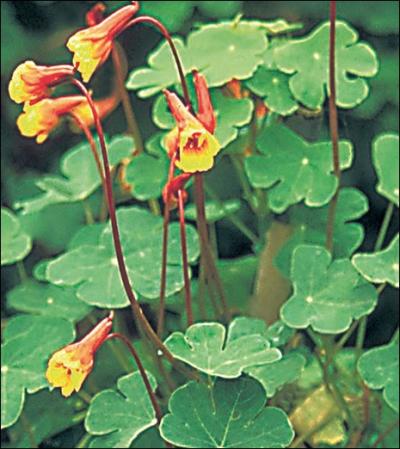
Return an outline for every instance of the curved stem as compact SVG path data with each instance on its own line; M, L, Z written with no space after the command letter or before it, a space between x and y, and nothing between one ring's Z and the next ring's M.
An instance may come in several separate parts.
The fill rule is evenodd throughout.
M122 47L115 41L112 51L112 58L116 75L117 86L119 95L120 96L126 119L129 133L133 137L135 144L135 152L142 153L144 149L142 137L140 131L134 111L131 104L130 98L125 86L123 63L124 55Z
M335 219L339 193L341 177L340 159L339 148L338 117L336 104L335 61L336 23L336 1L332 0L330 2L330 24L329 47L329 122L332 145L332 153L334 174L338 182L337 189L329 207L326 234L326 247L331 252L333 252Z
M131 304L132 309L148 337L153 343L165 356L170 362L176 365L176 361L171 353L165 346L153 329L143 312L132 289L127 269L125 264L117 220L114 200L110 167L104 135L100 119L90 94L82 82L74 78L72 82L87 99L92 112L95 124L99 137L104 168L106 195L110 218L114 245L121 279L126 293Z
M374 252L376 252L381 250L389 227L391 219L394 209L394 205L393 203L389 203L386 210L381 226L379 230L377 239L374 248Z
M115 338L121 340L126 346L135 360L136 363L144 383L153 407L157 420L158 425L160 424L162 417L161 409L158 403L146 372L138 354L135 348L125 336L121 334L117 333L112 333L107 336L106 341Z
M223 287L210 247L209 242L205 209L205 201L204 194L203 177L201 173L195 173L195 197L197 216L197 226L200 237L201 251L209 279L213 280L219 295L225 317L229 322L231 317L231 316L226 299Z
M76 114L70 111L69 115L71 116L78 126L84 133L87 139L90 146L91 151L93 155L99 175L103 184L103 188L105 191L104 184L105 180L102 166L100 158L97 150L97 146L92 133L86 123Z
M183 272L184 278L185 296L185 300L187 319L187 327L191 326L193 323L193 318L192 303L190 283L189 272L189 267L187 255L187 250L186 231L185 226L184 205L183 192L180 188L178 191L179 216L180 226L181 248L182 254Z
M157 333L160 339L164 331L165 311L166 280L167 270L168 248L169 221L170 217L170 209L168 204L164 204L164 209L163 231L162 252L162 265L161 269L160 290L159 315L158 316ZM167 184L173 179L175 167L175 161L178 154L174 153L171 158L168 175Z
M179 54L169 32L165 26L161 22L154 18L149 16L141 16L136 18L129 22L125 28L126 29L134 25L142 23L148 23L156 27L167 41L170 47L177 67L185 101L188 108L191 108L191 105L189 93L184 71Z
M164 331L165 313L165 307L166 285L167 268L168 248L169 221L170 215L170 207L166 204L164 208L163 231L162 254L161 279L160 277L160 290L159 309L158 314L157 333L160 338L162 337Z

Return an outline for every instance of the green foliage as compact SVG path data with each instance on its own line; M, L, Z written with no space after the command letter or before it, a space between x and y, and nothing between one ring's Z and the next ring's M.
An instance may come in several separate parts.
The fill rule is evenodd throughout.
M92 399L85 421L85 430L92 435L97 436L90 442L90 447L94 448L109 447L119 447L128 448L133 441L143 432L157 423L156 417L142 379L138 371L120 378L117 383L118 392L111 390L104 390L99 393ZM156 389L156 383L153 377L150 377L152 388Z
M170 207L167 251L164 329L160 330L164 206L162 197L171 165L164 138L177 124L161 92L168 87L182 97L183 91L169 44L144 23L119 33L121 75L131 95L121 94L116 56L98 67L88 87L96 100L123 100L104 116L99 105L110 165L117 221L128 278L143 313L134 317L123 285L114 243L116 235L108 216L113 211L91 149L82 135L72 135L70 127L58 126L42 146L16 134L15 120L24 105L5 100L2 141L2 168L1 257L4 300L2 304L2 446L7 447L300 447L398 447L398 341L396 296L399 285L399 236L394 230L398 220L399 184L397 2L337 2L335 65L339 142L340 183L334 169L332 108L329 104L329 2L267 2L216 1L142 1L135 17L149 15L159 19L172 34L186 75L193 113L203 113L195 94L192 71L197 69L207 80L216 121L215 136L222 148L211 171L203 174L205 223L197 215L199 195L194 176L185 185L187 196L185 207L189 288L185 290L179 208ZM79 2L2 2L2 70L6 88L12 69L25 60L51 65L72 62L62 42L83 24L90 5ZM113 318L112 330L132 343L151 381L149 391L137 368L138 362L119 341L109 340L91 353L85 345L72 362L78 368L93 356L95 362L78 393L67 399L46 382L46 365L52 354L75 340L75 326L81 340L108 312ZM52 88L51 99L70 94L71 86L64 82ZM106 2L105 17L131 2ZM129 120L126 100L131 100L140 134ZM145 319L160 335L149 339ZM194 324L188 325L190 289ZM142 152L135 148L134 140L146 142ZM77 380L73 369L59 374ZM159 350L163 340L171 355ZM387 203L387 214L381 214L381 203ZM159 403L161 417L155 410L153 400ZM327 235L333 231L332 251ZM100 161L99 140L94 136ZM207 229L210 253L205 246Z
M333 261L329 252L322 247L309 245L300 245L294 250L290 277L293 284L294 293L284 305L281 310L281 318L288 326L296 328L304 328L311 326L316 332L331 334L344 332L349 328L353 319L357 319L372 312L377 302L377 293L373 286L362 280L348 259L341 259Z
M40 211L49 205L82 201L88 198L101 184L98 168L95 161L88 143L83 143L68 151L62 158L60 165L60 169L62 176L43 176L36 183L37 187L44 192L38 196L28 200L20 201L15 204L15 208L21 208L24 214L31 214ZM118 136L113 138L109 145L109 156L111 165L115 166L124 158L129 156L132 152L134 148L132 138Z
M296 352L292 352L285 355L279 360L267 365L261 366L254 366L247 369L246 372L252 377L259 381L263 386L266 392L267 397L273 397L280 388L289 383L292 383L297 380L300 376L306 362L305 357L301 354Z
M289 82L290 89L296 99L312 110L323 105L328 88L329 68L329 22L321 25L305 38L294 39L276 50L274 54L275 62L280 70L291 75ZM336 77L337 105L344 108L351 108L359 104L367 97L369 89L367 82L362 78L375 76L378 70L378 62L375 52L368 44L358 41L358 33L344 21L336 21L337 40L336 47Z
M272 407L265 407L266 400L261 387L257 382L249 379L230 380L219 380L210 388L202 384L191 382L176 390L171 397L169 404L169 413L163 419L160 431L164 439L177 446L192 448L202 447L206 448L231 447L243 448L248 447L263 447L278 448L287 447L293 439L294 433L286 415L282 410ZM183 406L190 403L191 407Z
M169 163L166 158L161 158L157 159L146 154L142 154L132 159L126 170L126 182L131 186L133 196L137 199L143 201L150 199L155 199L159 197L167 180Z
M54 351L71 342L74 337L74 329L71 323L63 319L57 317L20 315L9 320L3 336L4 342L1 349L1 427L5 428L13 425L21 414L25 399L25 392L34 393L46 387L47 382L44 376L45 365L49 357Z
M12 264L21 260L24 259L31 250L32 246L32 241L29 235L22 230L20 222L17 216L16 216L9 210L5 208L1 208L1 265L5 265Z
M80 301L77 297L74 289L58 287L47 283L40 283L33 281L26 281L7 293L7 305L12 309L25 313L29 313L52 317L64 318L73 322L78 321L87 315L90 311L90 307Z
M398 206L399 206L399 173L398 169L399 163L399 136L394 134L384 134L377 137L373 143L373 161L378 176L379 182L376 188L379 193Z
M356 254L352 260L353 264L360 273L369 281L375 283L382 283L387 282L395 287L399 288L399 234L397 234L387 248L383 250L368 254Z
M129 303L124 291L112 242L110 225L103 230L96 245L83 244L68 251L48 263L46 271L47 280L55 285L68 286L77 286L77 297L89 304L107 308L117 308L126 307ZM136 207L120 208L117 213L121 234L122 243L125 251L125 260L136 292L141 296L149 300L158 298L161 267L160 257L161 253L161 239L162 219L153 215L146 210ZM170 224L169 257L169 265L167 275L167 297L181 290L183 286L183 279L181 267L180 237L178 224ZM197 233L193 227L187 226L189 261L194 262L197 258L199 251ZM146 233L141 232L146 228Z
M270 208L277 213L282 213L290 206L304 200L306 205L310 207L319 207L328 203L334 194L337 187L337 179L332 173L331 142L309 143L288 128L282 125L275 124L265 128L258 138L257 145L262 154L248 157L245 162L246 173L252 186L258 188L269 189L268 202ZM342 169L351 167L353 154L352 145L349 141L340 141L340 161Z
M383 396L385 400L394 410L399 411L399 360L398 356L399 352L399 346L398 341L384 346L372 349L363 354L358 363L358 371L370 389L384 389Z
M172 333L164 343L176 358L185 362L209 375L225 378L234 378L239 377L245 368L249 366L270 363L278 360L281 356L280 352L276 349L269 347L269 343L266 338L253 330L251 320L240 336L235 335L235 328L238 323L235 319L230 325L227 336L224 326L218 323L201 323L190 326L184 334L178 332Z
M339 194L335 218L334 235L334 258L349 258L361 244L364 238L364 231L363 226L359 223L354 223L354 220L358 219L364 215L368 210L368 200L366 196L359 191L353 188L342 188ZM290 240L285 244L275 259L275 264L283 274L288 277L290 272L290 265L294 249L300 244L311 244L323 246L326 240L326 232L329 210L329 206L324 206L321 208L310 208L303 205L299 205L289 209L290 222L295 229L294 233Z

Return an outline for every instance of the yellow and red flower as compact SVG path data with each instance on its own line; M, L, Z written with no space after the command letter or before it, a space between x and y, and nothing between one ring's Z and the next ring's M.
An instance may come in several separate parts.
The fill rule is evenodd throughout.
M69 77L73 76L75 72L74 66L68 65L62 65L46 66L36 65L34 61L28 60L18 66L14 71L8 87L9 94L12 100L18 103L23 103L28 102L32 104L40 100L49 96L53 87Z
M213 134L216 126L216 121L215 116L206 82L203 76L196 72L194 74L194 82L198 103L198 113L194 116L176 95L166 90L164 92L171 112L177 122L177 126L169 133L164 142L170 156L177 151L176 166L186 173L202 172L211 169L214 163L214 158L222 148L220 144Z
M96 352L111 332L112 326L112 314L97 324L84 338L77 342L69 345L54 353L48 363L48 367L46 373L46 378L51 385L56 388L61 388L61 392L63 396L68 397L75 391L79 391L84 381L94 367L94 356Z
M106 61L110 54L113 45L113 41L125 28L133 16L139 10L138 2L132 2L132 3L118 10L99 23L79 31L70 37L67 43L67 48L74 53L73 64L81 74L84 81L88 82L97 68Z
M61 117L80 105L87 102L85 96L75 95L73 96L67 96L56 98L50 98L44 99L32 105L27 102L24 106L23 113L17 118L17 125L22 135L28 137L36 137L36 143L43 143L47 138L49 134L59 123Z

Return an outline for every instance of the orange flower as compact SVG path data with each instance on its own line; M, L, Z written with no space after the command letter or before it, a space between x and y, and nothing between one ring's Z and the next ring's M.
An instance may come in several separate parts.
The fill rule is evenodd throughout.
M112 49L113 41L125 28L133 16L138 10L138 2L132 2L132 4L121 8L99 23L93 26L79 31L70 37L67 43L67 48L74 53L73 63L76 68L82 75L83 81L88 82L97 68L106 61L109 56Z
M67 65L41 66L32 61L28 60L18 66L14 71L8 87L9 94L12 100L18 103L30 102L32 104L50 95L52 87L61 82L68 77L72 77L75 71L73 66Z
M190 173L184 173L177 176L167 183L164 188L162 194L165 205L172 209L176 207L178 203L178 191L182 189L183 195L183 199L185 203L187 199L187 193L184 189L186 184L192 176Z
M117 96L113 95L109 97L94 101L95 106L98 114L101 120L106 117L115 110L118 105L120 100ZM70 112L78 117L86 126L90 128L94 125L94 118L90 107L87 101L84 101L77 106L73 108ZM81 132L80 128L73 126L73 131Z
M44 99L32 105L25 103L23 113L17 118L17 125L22 135L28 137L36 137L36 143L43 143L47 138L49 134L59 123L60 117L68 113L82 103L87 101L84 96L73 95L75 96L68 96L51 99L52 98Z
M215 130L216 124L215 116L206 82L203 76L196 72L194 74L194 82L198 103L198 112L196 116L189 112L187 108L175 94L165 90L164 92L171 112L177 123L177 127L170 132L166 138L165 143L170 157L174 152L178 151L178 156L176 160L176 166L186 173L192 173L206 171L213 167L215 157L222 147L213 134Z
M106 339L110 332L112 327L112 314L104 319L95 326L90 333L78 342L69 345L54 353L48 363L48 367L46 373L46 378L51 385L56 388L61 388L61 392L63 396L68 397L75 391L79 391L84 381L94 367L94 357L95 353Z

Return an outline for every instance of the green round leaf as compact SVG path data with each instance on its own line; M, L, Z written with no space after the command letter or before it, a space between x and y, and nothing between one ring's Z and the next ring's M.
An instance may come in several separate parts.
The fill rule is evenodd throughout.
M19 261L25 258L32 248L32 242L31 237L22 230L20 222L17 216L15 215L9 210L5 208L1 208L1 265L8 265Z
M101 179L89 143L82 143L65 153L62 158L60 164L60 171L63 176L55 175L47 175L40 177L36 184L43 193L30 199L19 201L15 203L15 208L21 208L24 214L31 214L40 211L48 206L53 204L68 203L82 201L89 197L101 184ZM133 150L133 140L128 137L115 136L108 146L108 151L111 166L119 163L121 159L128 156ZM97 149L99 145L97 141Z
M353 188L342 188L339 193L335 217L334 236L334 246L333 250L334 258L349 258L364 240L364 230L362 225L358 223L352 223L352 221L361 218L368 210L368 199L363 193ZM289 278L290 268L290 263L294 249L301 243L309 244L324 245L326 240L326 230L328 218L329 205L319 208L309 208L303 205L297 205L289 210L290 223L294 227L295 231L293 236L283 247L275 259L274 263L285 276Z
M117 383L117 387L119 391L109 390L104 390L99 393L92 399L85 421L85 427L87 432L96 436L90 443L90 448L129 448L132 442L144 431L157 424L156 416L142 378L139 372L136 372L120 378ZM152 389L155 390L156 386L155 378L148 373Z
M384 389L383 396L388 405L398 412L399 408L399 344L395 342L390 344L372 349L363 354L359 360L358 365L358 370L361 376L370 389Z
M266 35L266 31L258 21L243 21L237 22L233 21L231 22L222 22L215 24L208 24L193 32L188 36L187 46L192 58L194 64L197 69L204 74L210 87L220 86L226 83L232 79L236 79L240 80L249 78L253 74L260 63L262 63L262 54L267 47L268 43Z
M309 108L314 109L321 107L324 103L329 82L329 22L325 22L304 38L295 39L275 50L275 61L279 69L285 73L292 75L289 82L290 88L295 98ZM359 104L367 97L369 90L368 85L364 78L375 76L378 70L378 62L375 52L368 44L358 41L358 33L344 21L336 21L336 81L337 105L344 108L351 108Z
M174 392L169 401L169 409L170 413L163 418L160 429L162 437L175 446L189 448L248 448L280 448L287 447L295 436L287 416L281 409L270 407L265 407L265 396L259 383L250 379L239 379L233 381L217 380L213 387L209 389L206 385L193 382L188 383Z
M293 114L298 108L298 104L294 98L289 88L289 76L277 70L268 70L265 66L261 66L252 78L246 82L246 86L254 93L264 99L265 104L269 110L284 116Z
M363 281L348 259L343 259L332 261L330 253L324 247L308 245L300 245L294 250L291 269L291 278L293 285L294 293L281 309L281 319L289 326L295 328L305 328L310 326L317 332L328 334L334 334L345 332L350 326L353 319L357 319L370 313L374 310L377 302L377 292L372 285Z
M263 155L248 156L245 161L245 169L248 177L253 187L269 189L268 202L271 209L277 213L283 213L289 206L304 200L306 205L312 207L319 207L328 203L335 193L337 186L337 178L332 174L333 168L331 142L325 142L309 143L288 128L282 125L274 124L265 128L257 140L257 145ZM349 141L340 141L339 147L340 151L340 164L343 170L351 166L353 154L352 146Z
M90 311L89 307L78 299L73 288L63 288L48 284L29 281L16 287L7 293L7 305L13 309L26 313L38 314L46 316L64 318L73 322L78 321L87 315Z
M264 336L254 333L253 329L249 326L246 334L242 333L240 337L236 338L232 331L235 327L235 320L230 324L227 337L225 327L218 323L200 323L190 326L185 333L175 332L168 337L165 344L174 356L178 359L209 375L225 378L232 378L239 377L245 368L253 365L270 363L279 359L281 355L279 350L272 348Z
M1 428L9 427L16 422L23 409L25 397L25 391L33 393L47 386L47 382L44 375L46 363L52 353L73 340L75 335L73 325L68 321L58 318L46 316L36 316L20 315L10 319L4 333L4 343L1 350Z
M103 231L97 245L82 245L66 252L48 263L46 271L46 277L49 282L61 286L77 286L77 297L91 305L106 308L121 308L130 305L121 280L111 234L111 227L109 223ZM155 216L145 209L134 207L120 208L117 212L117 216L126 263L134 291L143 299L158 299L160 286L162 240L162 229L163 221L161 217ZM179 226L177 223L171 223L169 232L168 253L167 286L166 295L170 296L181 290L184 286ZM197 231L189 224L186 229L187 233L188 261L195 262L199 254L199 245Z
M144 68L139 68L130 73L128 80L126 84L127 89L134 90L138 90L138 96L142 98L146 98L160 92L164 89L179 82L179 75L174 61L172 57L170 48L167 42L163 41L148 57L148 67ZM172 38L176 47L183 65L185 74L191 71L192 65L189 61L189 53L182 39L180 38Z
M291 352L283 356L282 359L267 365L250 367L246 369L246 373L260 382L263 386L266 392L267 397L273 397L277 392L280 389L285 385L296 381L300 376L306 363L305 357L299 353L295 352Z
M51 392L44 390L35 394L29 395L26 399L23 417L16 422L16 424L7 430L15 448L27 448L32 446L33 440L37 447L43 442L53 436L73 427L75 414L73 400L67 400L56 391ZM30 426L30 434L26 430L26 426L28 422Z
M160 197L163 188L166 183L168 176L169 161L166 157L157 159L147 154L141 154L132 159L126 169L126 182L131 185L132 191L132 195L138 200L143 201Z
M374 140L372 149L373 161L379 180L377 187L378 192L390 201L399 206L399 138L398 134L382 134Z
M383 283L387 282L395 287L399 288L399 234L397 234L387 248L383 250L368 254L357 254L353 257L352 262L355 267L362 275L365 278L369 281L375 283Z

